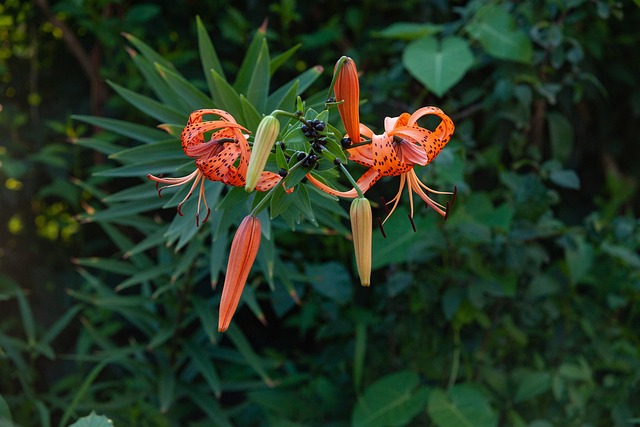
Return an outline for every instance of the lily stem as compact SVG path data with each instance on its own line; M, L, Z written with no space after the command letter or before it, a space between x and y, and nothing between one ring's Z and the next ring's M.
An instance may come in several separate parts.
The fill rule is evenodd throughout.
M351 184L355 189L358 194L359 199L360 198L364 198L364 195L362 191L355 180L348 171L343 163L339 163L339 166Z

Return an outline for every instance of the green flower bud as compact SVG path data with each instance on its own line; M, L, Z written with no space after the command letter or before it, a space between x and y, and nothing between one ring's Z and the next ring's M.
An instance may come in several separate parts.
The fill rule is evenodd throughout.
M370 203L367 198L357 198L352 201L350 208L350 215L353 241L356 259L356 263L360 279L362 286L370 286L372 246L372 213Z
M253 147L247 171L245 189L248 193L254 190L260 178L272 148L278 136L280 128L279 121L274 116L268 115L262 119L256 131Z

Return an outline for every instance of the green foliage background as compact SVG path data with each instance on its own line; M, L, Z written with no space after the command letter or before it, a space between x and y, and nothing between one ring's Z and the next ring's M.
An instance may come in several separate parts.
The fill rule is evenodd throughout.
M636 76L639 12L636 2L592 1L351 2L341 1L219 2L33 1L6 0L0 8L0 314L0 425L108 425L103 413L117 425L237 425L630 426L640 422L639 241L637 176L640 92ZM301 42L301 47L271 78L272 90L319 64L326 72L314 76L306 93L325 95L332 65L343 54L354 57L361 71L362 121L381 129L382 118L427 105L439 105L457 123L454 138L421 177L435 188L459 187L458 199L447 222L420 207L414 233L404 211L395 213L385 226L388 238L375 234L372 289L358 287L346 218L341 209L325 209L309 195L319 226L307 217L291 232L286 215L271 222L271 239L265 240L241 307L226 335L215 332L219 287L210 289L219 276L237 218L231 196L206 226L193 228L194 201L185 205L185 222L174 218L178 197L158 199L145 174L187 163L155 126L169 115L177 126L193 107L156 92L144 72L143 42L161 55L154 59L206 94L209 86L201 64L203 30L212 40L227 79L233 83L256 29L267 18L271 59ZM374 201L396 190L397 180L387 180L366 194ZM142 111L129 103L137 94L161 101ZM168 148L154 156L139 147ZM211 185L212 200L224 194ZM301 299L300 306L289 295L294 289ZM140 52L132 61L127 48Z

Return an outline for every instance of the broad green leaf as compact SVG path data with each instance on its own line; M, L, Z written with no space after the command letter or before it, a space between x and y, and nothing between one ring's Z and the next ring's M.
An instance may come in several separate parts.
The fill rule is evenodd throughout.
M531 41L526 32L516 28L515 19L507 10L503 5L492 4L482 8L468 25L466 29L473 38L479 41L482 46L487 53L495 58L520 62L525 63L531 63L533 51Z
M622 262L628 266L635 269L640 269L640 257L637 253L626 247L607 242L604 242L601 247L602 251L607 254L615 258Z
M428 89L438 96L442 96L461 79L472 66L474 61L473 55L466 41L460 37L448 36L441 40L431 36L427 36L410 43L403 52L403 63L407 70Z
M150 98L127 89L110 81L106 82L122 97L139 110L144 113L160 122L173 123L185 123L187 120L187 116L174 108Z
M563 114L551 112L546 115L549 131L550 141L553 157L563 163L565 163L569 158L572 152L574 141L573 129L571 124L567 118Z
M282 185L278 185L275 191L271 197L270 204L270 219L274 219L288 209L292 203L295 196L295 194L287 194Z
M562 240L561 243L564 248L565 259L567 266L570 280L572 284L577 284L585 277L592 267L594 259L594 251L592 246L586 240L584 236L580 235L571 235Z
M157 64L156 67L167 83L176 93L192 110L196 110L204 108L215 108L216 106L210 98L179 74L170 69Z
M498 417L485 396L473 386L463 384L454 386L448 393L440 389L433 390L429 395L427 409L428 413L437 426L442 427L449 427L453 426L466 427L494 427L498 425Z
M380 31L373 32L373 35L377 37L405 40L414 40L423 37L435 35L442 31L442 25L431 24L426 23L402 22L398 22L392 24Z
M81 418L68 427L114 427L113 421L102 415L97 415L93 410L89 415Z
M159 130L125 121L115 119L98 117L81 115L73 115L72 119L81 121L89 124L144 143L150 143L158 141L163 141L167 139L166 133Z
M364 394L359 400L352 413L352 427L381 427L395 425L405 425L424 409L428 393L427 389L419 386L418 374L411 371L402 371L383 377L366 389Z
M214 97L214 91L213 89L215 85L210 71L214 69L216 73L224 78L224 73L213 44L206 29L200 17L198 15L196 18L198 43L199 52L203 70L211 96Z
M270 61L269 56L269 51L266 40L263 40L261 48L255 62L249 82L245 94L247 99L255 108L260 113L267 113L266 108L267 97L269 92L269 86L270 76L269 65Z

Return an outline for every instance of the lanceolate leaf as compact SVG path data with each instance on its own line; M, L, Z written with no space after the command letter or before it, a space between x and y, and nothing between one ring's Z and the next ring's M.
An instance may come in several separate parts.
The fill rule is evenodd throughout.
M215 70L218 74L224 78L224 73L213 44L203 23L199 16L196 17L197 26L198 44L201 62L202 63L203 71L207 81L211 95L214 93L212 89L214 83L211 76L210 71Z
M210 98L203 93L192 84L179 74L161 65L155 64L164 80L165 79L168 84L185 103L193 110L204 108L214 108L216 107Z
M166 133L156 129L121 120L91 116L77 115L73 115L72 118L92 125L144 143L149 143L157 141L166 140L167 136Z
M267 113L265 110L267 98L269 91L269 82L270 78L269 63L269 52L266 40L263 40L261 48L255 62L252 74L247 87L246 94L247 99L255 108L258 112Z
M239 123L243 123L243 111L239 93L219 74L215 70L211 70L210 73L213 81L213 85L211 89L213 92L213 98L217 107L230 113Z
M265 39L266 30L260 27L256 32L248 48L233 85L238 92L246 94L256 65Z
M160 122L171 123L184 123L187 119L187 115L173 108L155 100L127 89L112 82L108 81L107 83L121 96L134 106L144 113L154 118Z
M297 44L286 51L282 53L271 59L270 64L270 76L273 76L275 72L278 68L289 60L293 55L303 44Z
M438 96L442 96L461 79L472 66L474 60L473 55L466 41L460 37L450 36L441 40L428 36L410 43L405 50L403 56L403 62L408 71L428 89Z

